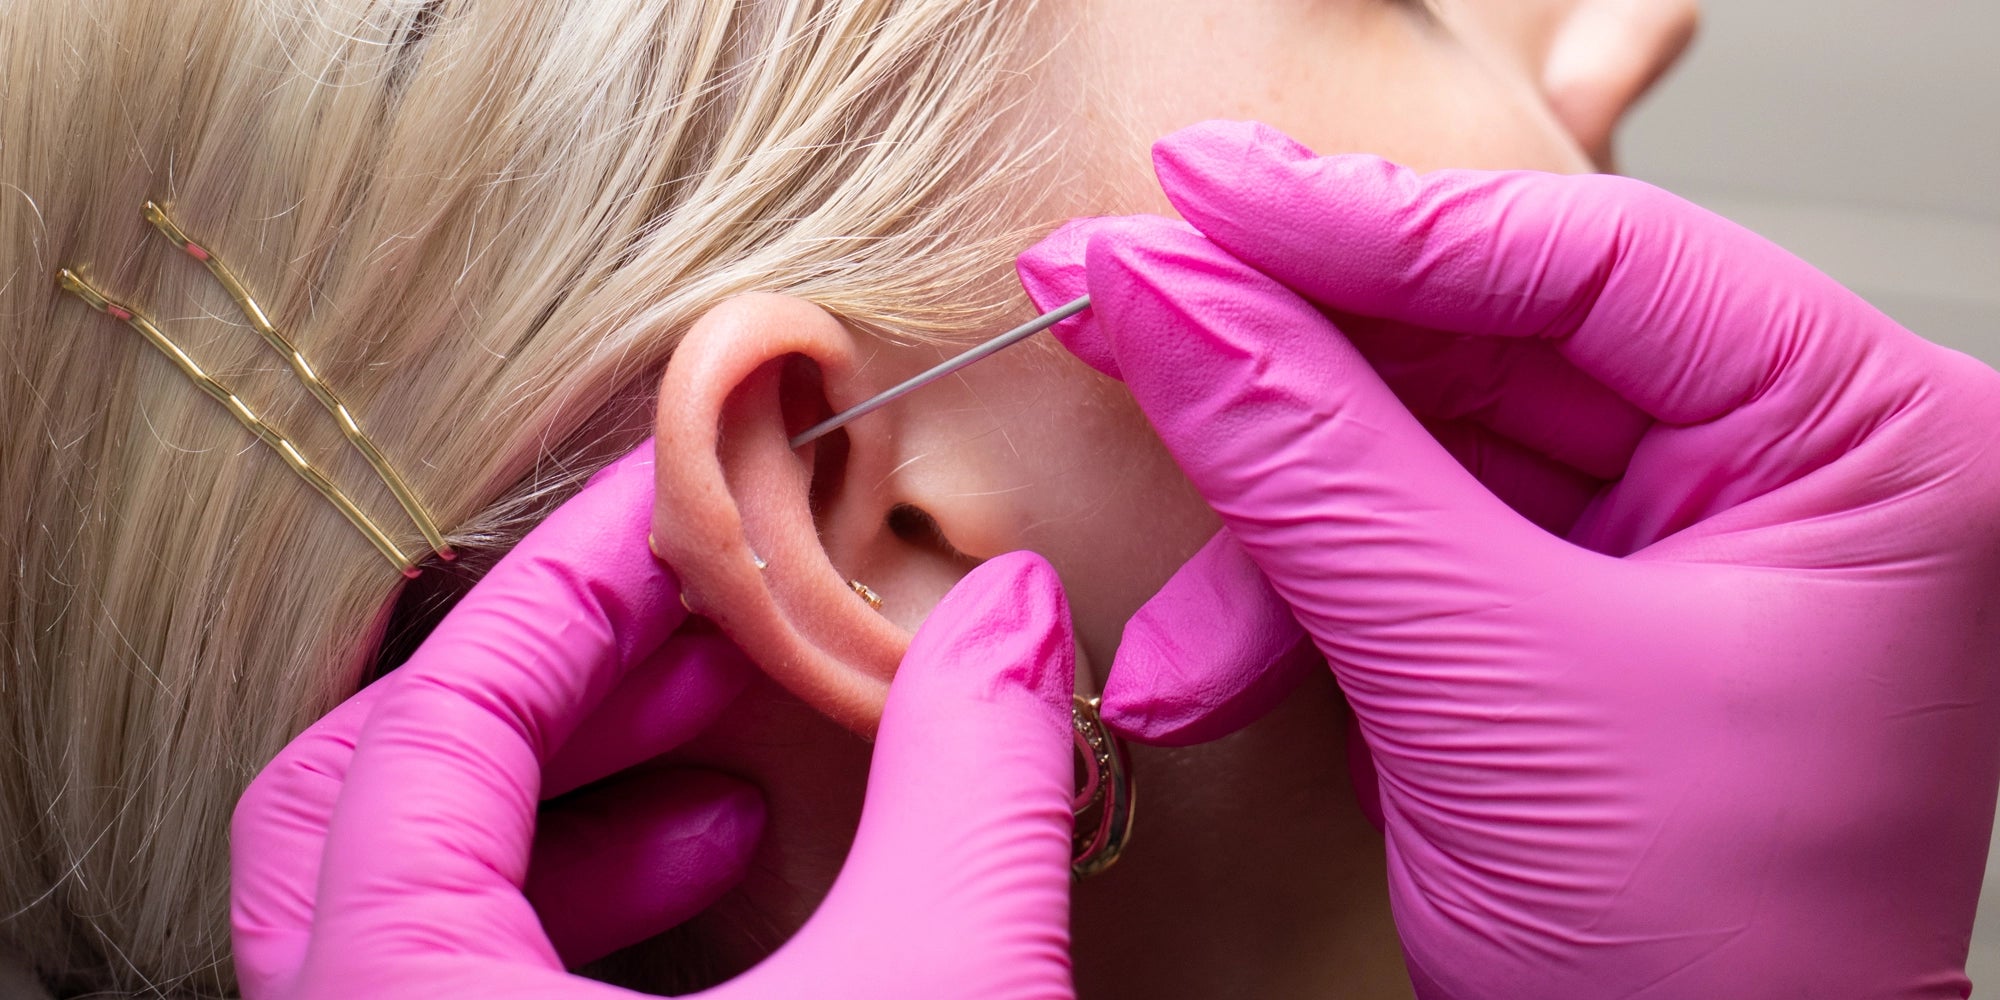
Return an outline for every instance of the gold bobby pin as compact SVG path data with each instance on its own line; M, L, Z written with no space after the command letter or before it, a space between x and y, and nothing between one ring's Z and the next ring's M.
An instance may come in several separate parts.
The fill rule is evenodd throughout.
M285 357L299 380L335 419L348 441L359 451L419 529L431 549L442 559L450 561L456 556L424 506L363 431L345 405L319 377L296 347L279 331L228 266L179 227L158 203L148 200L143 207L144 218L189 255L204 264L233 299L255 329L271 347Z
M293 470L335 505L407 578L419 575L412 560L363 512L308 461L289 439L254 413L240 398L216 381L145 316L129 306L113 300L68 268L62 268L58 275L60 286L92 307L129 324L164 354L205 392L223 404L235 418L280 455Z

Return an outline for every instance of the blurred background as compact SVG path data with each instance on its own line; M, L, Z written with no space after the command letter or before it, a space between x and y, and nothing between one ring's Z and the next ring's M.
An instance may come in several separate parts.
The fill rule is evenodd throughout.
M1984 0L1708 0L1700 38L1691 54L1629 122L1621 142L1623 171L1660 185L1744 224L1817 265L1923 336L2000 366L2000 61L1991 53L2000 33L2000 2ZM1968 971L1980 995L2000 990L2000 863L1990 859Z
M1712 0L1704 5L1703 30L1691 54L1631 120L1622 137L1623 170L1719 211L1805 257L1920 334L2000 366L2000 63L1992 49L2000 34L2000 4L1989 0Z

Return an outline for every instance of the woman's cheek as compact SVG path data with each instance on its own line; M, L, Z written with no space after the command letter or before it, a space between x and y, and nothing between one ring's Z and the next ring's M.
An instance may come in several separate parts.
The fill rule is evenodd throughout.
M1218 519L1182 474L1122 384L1102 377L1067 355L1023 350L1017 357L1002 356L966 370L960 383L941 383L908 400L923 411L910 413L898 444L900 461L891 490L929 517L943 550L957 556L960 575L979 561L1023 548L1048 558L1063 580L1082 653L1100 669L1109 669L1126 620L1218 529Z

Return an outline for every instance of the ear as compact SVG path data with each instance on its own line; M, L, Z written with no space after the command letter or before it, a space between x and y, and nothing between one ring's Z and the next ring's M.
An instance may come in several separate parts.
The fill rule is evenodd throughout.
M698 320L675 351L662 381L656 417L656 498L652 521L655 552L679 575L688 609L714 622L772 677L809 705L865 737L873 735L894 672L933 596L977 564L941 542L898 528L897 518L913 516L891 487L896 469L897 407L876 412L795 451L788 438L822 418L868 397L894 366L856 358L861 345L845 325L819 307L790 296L751 293L724 301ZM860 580L889 603L879 610L848 581Z
M1699 21L1699 0L1580 0L1572 4L1556 29L1541 66L1542 86L1556 114L1600 169L1613 170L1613 136L1623 117L1680 58L1695 36Z

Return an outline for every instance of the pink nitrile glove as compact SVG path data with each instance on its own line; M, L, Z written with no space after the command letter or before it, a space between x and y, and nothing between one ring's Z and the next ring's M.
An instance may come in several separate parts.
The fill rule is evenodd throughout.
M1123 381L1227 528L1130 624L1104 693L1106 722L1136 738L1182 743L1239 728L1275 700L1267 675L1285 628L1211 630L1210 619L1162 610L1198 601L1267 624L1286 607L1333 667L1379 774L1394 913L1418 994L1432 998L1958 997L2000 778L2000 445L2000 376L1974 360L1922 341L1804 263L1724 220L1628 178L1455 171L1419 175L1370 156L1319 157L1266 126L1208 122L1168 137L1154 151L1162 186L1190 225L1145 217L1075 222L1021 258L1023 281L1045 309L1088 290L1094 309L1055 331L1078 356Z
M307 731L263 771L239 805L233 832L235 942L245 997L630 997L632 993L567 974L563 968L691 917L740 877L762 828L762 801L748 785L710 772L634 771L540 809L544 795L581 786L666 750L697 732L741 690L741 655L713 636L675 634L685 618L674 575L651 556L646 541L654 484L651 442L603 471L499 562L450 613L409 662ZM1067 707L1073 662L1067 610L1051 569L1034 557L1006 556L975 572L938 607L891 687L857 844L830 897L800 934L764 965L713 992L754 998L865 990L875 995L1066 995L1070 746Z
M384 849L407 839L421 840L404 883L383 896L407 898L412 923L427 919L445 887L465 883L461 866L499 860L484 843L496 837L533 836L522 889L534 912L514 906L494 940L546 938L564 964L581 964L678 924L711 903L744 875L762 830L764 804L754 787L714 772L634 768L695 736L739 694L753 669L729 643L714 634L675 633L685 616L675 583L644 546L652 469L651 442L605 469L480 581L406 666L364 689L299 735L258 775L238 804L232 831L232 925L240 986L249 1000L310 994L300 976L322 916L322 866L363 734L382 705L442 694L445 703L434 719L406 720L376 742L426 740L425 752L444 757L386 788L429 823L360 831ZM528 748L493 727L526 722L489 718L501 707L520 712L531 695L549 701ZM535 809L535 805L607 778L603 783ZM638 550L620 544L636 522ZM520 755L531 748L536 766L524 770ZM490 853L471 858L467 844ZM463 700L490 699L487 709Z

